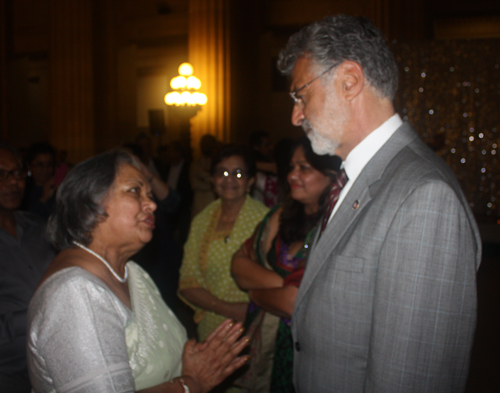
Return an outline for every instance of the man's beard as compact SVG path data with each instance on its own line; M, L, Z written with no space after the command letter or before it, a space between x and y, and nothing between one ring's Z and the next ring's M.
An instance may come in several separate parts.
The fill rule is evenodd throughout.
M340 136L339 134L335 140L326 137L320 134L316 130L307 119L304 119L302 123L302 127L306 133L307 136L311 142L311 145L314 152L319 155L334 155L340 144L339 142Z

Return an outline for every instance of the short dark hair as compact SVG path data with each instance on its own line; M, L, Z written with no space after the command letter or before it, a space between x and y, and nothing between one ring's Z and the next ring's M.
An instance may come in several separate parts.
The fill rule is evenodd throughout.
M26 163L31 164L36 157L41 154L49 154L52 158L53 159L55 165L56 157L56 151L49 143L45 142L37 142L30 146L28 150L26 157Z
M20 166L23 167L23 163L20 155L18 151L10 145L9 144L0 142L0 150L6 150L10 152L15 156L18 161Z
M76 165L67 175L58 189L56 199L56 209L49 219L47 230L50 240L57 249L65 249L73 246L72 241L76 241L87 246L92 242L92 233L96 226L107 217L103 204L105 199L113 185L119 169L123 165L131 165L140 170L140 166L133 156L124 150L115 149L90 158Z
M213 158L211 170L211 174L214 175L216 166L224 159L233 156L237 156L242 158L245 164L246 168L245 167L246 172L249 177L254 177L256 173L256 168L255 161L252 154L247 147L242 146L233 144L226 144L221 147Z
M305 27L298 32L291 36L285 49L280 52L278 62L278 67L283 74L291 76L296 60L303 56L310 56L314 62L326 69L338 61L342 62L347 60L357 62L363 69L366 79L382 96L393 100L397 89L398 81L398 69L396 61L388 46L383 34L368 18L343 15L325 17L322 21L315 22Z

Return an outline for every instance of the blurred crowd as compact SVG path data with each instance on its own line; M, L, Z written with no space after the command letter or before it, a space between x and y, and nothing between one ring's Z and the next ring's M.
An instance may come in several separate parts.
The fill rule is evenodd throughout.
M266 355L259 355L258 340L249 348L256 360L228 379L219 389L223 391L241 391L251 384L261 383L269 387L273 370L273 382L281 389L292 389L292 351L289 325L293 303L304 268L308 245L326 202L326 197L340 163L338 157L315 155L306 137L299 140L283 139L273 146L267 132L259 130L251 134L247 145L223 144L210 134L201 137L199 158L193 159L190 149L178 140L158 147L155 155L151 136L140 133L133 142L119 147L140 162L142 173L148 180L156 207L151 241L130 258L144 269L153 279L168 307L180 318L191 336L204 340L227 318L246 324L246 329L254 335L260 334L264 320L273 320L272 327L275 340L267 343ZM68 161L66 151L57 151L49 143L39 142L18 152L8 145L2 145L0 207L4 217L10 217L15 229L4 224L2 229L9 233L2 247L3 257L22 259L37 274L24 271L25 266L17 265L23 274L9 266L4 267L4 286L0 300L2 319L2 341L15 342L5 352L0 370L6 384L12 382L12 392L19 381L23 392L29 387L25 357L26 315L29 302L45 270L58 251L49 244L44 233L48 220L64 197L57 197L57 191L75 164ZM19 252L9 244L9 235L31 251L36 243L39 250L29 255L15 255ZM35 230L29 239L20 227L23 220L31 220L29 226ZM271 304L265 288L283 287ZM25 293L21 300L15 293L21 290L7 281L25 275L17 285ZM274 346L282 355L271 368ZM16 332L13 325L23 326ZM286 282L288 274L295 278Z

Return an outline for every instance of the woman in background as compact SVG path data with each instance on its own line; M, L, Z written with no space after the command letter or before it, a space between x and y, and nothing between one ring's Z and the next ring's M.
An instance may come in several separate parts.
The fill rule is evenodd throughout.
M251 344L251 362L249 371L238 381L239 385L252 391L293 392L292 374L293 370L293 353L291 333L289 327L295 301L306 263L309 247L313 239L316 227L326 206L328 194L340 163L340 158L331 156L319 156L313 152L309 140L303 136L294 147L287 179L290 191L285 203L269 212L254 233L234 255L232 263L232 274L240 288L248 291L251 301L246 323L253 340Z
M248 294L239 289L229 273L232 255L252 233L256 225L262 220L268 209L259 202L252 199L248 194L254 181L255 165L249 153L240 146L228 145L222 147L214 159L212 166L212 182L219 198L210 204L194 218L184 250L184 255L180 273L179 295L196 311L194 317L197 328L199 339L204 340L221 322L227 318L243 322L245 318L248 304Z

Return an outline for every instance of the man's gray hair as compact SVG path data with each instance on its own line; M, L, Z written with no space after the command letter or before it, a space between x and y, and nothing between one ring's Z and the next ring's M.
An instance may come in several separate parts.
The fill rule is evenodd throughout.
M398 81L398 66L382 32L368 18L343 15L325 17L322 21L315 22L305 27L298 32L291 36L285 49L280 52L278 62L278 68L285 75L291 75L296 61L303 56L310 56L315 63L325 68L325 69L337 62L347 60L356 62L361 66L368 81L382 96L393 100L397 89Z

